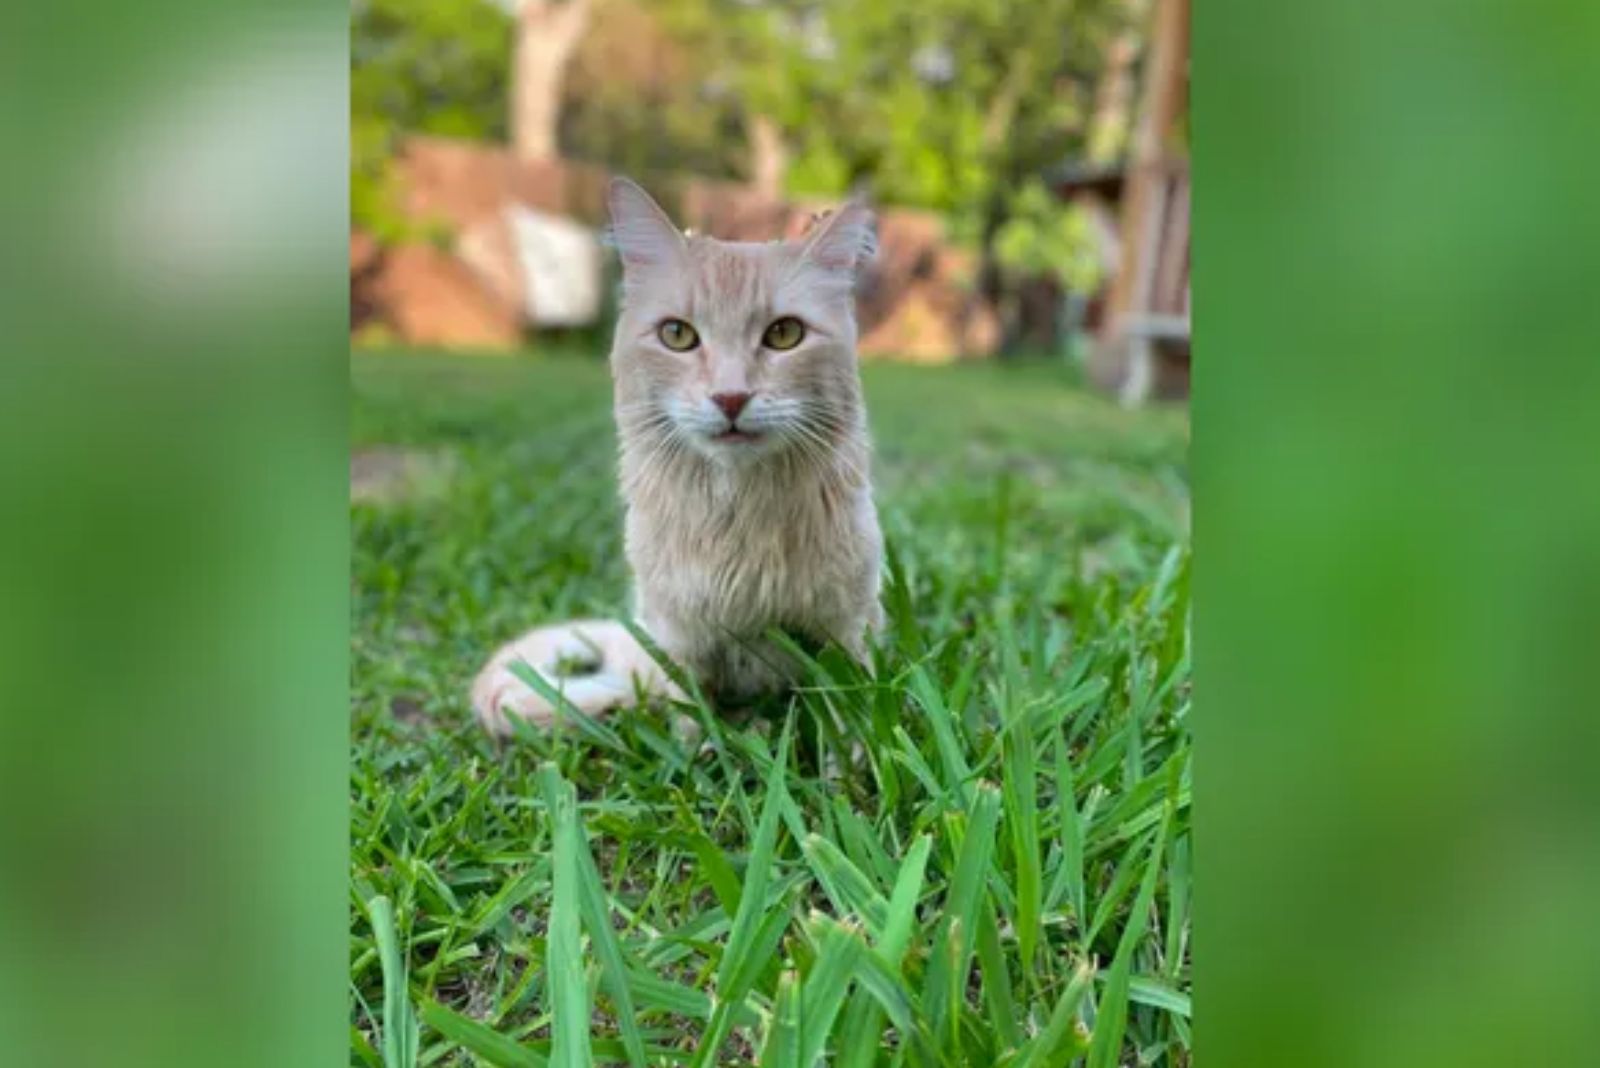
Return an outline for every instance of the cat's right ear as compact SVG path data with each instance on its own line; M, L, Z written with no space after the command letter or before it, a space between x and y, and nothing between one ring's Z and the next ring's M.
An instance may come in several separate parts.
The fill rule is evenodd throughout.
M629 270L666 266L676 261L684 249L684 238L668 217L643 188L626 178L616 177L611 180L608 192L612 238L625 268Z

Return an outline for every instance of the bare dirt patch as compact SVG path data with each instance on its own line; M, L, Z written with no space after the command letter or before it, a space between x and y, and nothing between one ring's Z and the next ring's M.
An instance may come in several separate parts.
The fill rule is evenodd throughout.
M454 466L451 456L447 453L388 446L375 446L354 450L350 460L350 496L352 503L384 504L441 490L449 484Z

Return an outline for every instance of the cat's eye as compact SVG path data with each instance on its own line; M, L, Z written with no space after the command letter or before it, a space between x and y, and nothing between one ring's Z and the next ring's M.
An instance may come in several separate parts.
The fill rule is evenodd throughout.
M766 330L762 339L763 345L770 349L782 351L792 349L798 345L805 335L805 326L795 317L783 317L773 322Z
M691 325L680 319L668 319L659 326L657 333L662 344L670 350L681 352L690 350L696 347L700 340L697 333Z

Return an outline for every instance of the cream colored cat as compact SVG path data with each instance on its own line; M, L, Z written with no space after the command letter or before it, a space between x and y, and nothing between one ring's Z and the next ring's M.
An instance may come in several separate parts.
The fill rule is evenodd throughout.
M727 243L681 233L639 186L618 178L609 189L613 231L623 266L623 304L611 353L627 558L633 574L636 622L721 705L730 706L781 689L790 681L791 664L765 636L771 627L817 641L834 640L858 657L865 657L867 636L880 624L881 537L868 478L868 440L857 365L853 291L857 270L873 249L870 213L853 203L824 218L803 238L765 243ZM510 672L510 665L523 659L591 715L630 702L636 691L675 693L663 673L620 624L609 621L583 621L535 629L497 651L472 685L477 718L493 733L509 733L511 715L545 726L556 718L550 703ZM598 661L598 670L561 678L561 661Z

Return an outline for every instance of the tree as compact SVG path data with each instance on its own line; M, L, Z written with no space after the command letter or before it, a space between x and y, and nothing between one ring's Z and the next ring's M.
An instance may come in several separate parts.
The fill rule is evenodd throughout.
M770 121L789 160L783 182L791 194L834 197L866 185L880 202L933 209L949 217L956 235L979 245L985 254L981 284L993 289L1002 284L995 242L1008 220L1019 214L1057 240L1072 229L1065 206L1027 191L1047 169L1083 152L1091 127L1096 89L1112 45L1135 27L1142 5L1122 0L738 0L661 0L662 20L681 41L693 41L706 76L735 86L746 113L746 135ZM1009 243L1013 251L1024 245L1013 226Z
M532 162L557 158L563 80L592 13L592 0L519 0L516 16L516 41L513 62L512 113L511 139L514 155L519 161Z
M417 133L477 139L505 138L512 26L508 14L483 0L356 0L351 14L351 210L353 223L387 241L403 236L409 227L394 201L393 158L403 137Z
M588 28L571 61L564 84L560 134L562 154L634 175L680 172L716 178L744 177L748 158L741 101L731 86L719 80L702 41L669 31L662 16L660 0L606 0L596 6Z

